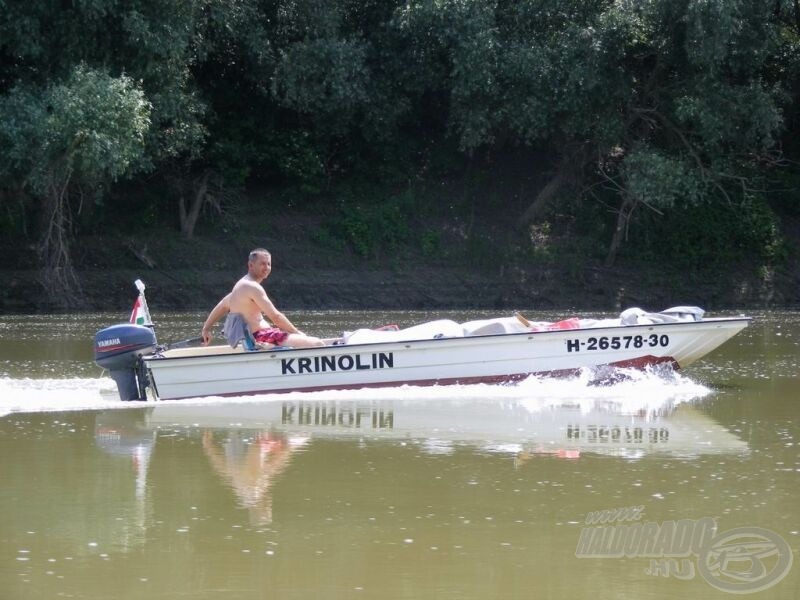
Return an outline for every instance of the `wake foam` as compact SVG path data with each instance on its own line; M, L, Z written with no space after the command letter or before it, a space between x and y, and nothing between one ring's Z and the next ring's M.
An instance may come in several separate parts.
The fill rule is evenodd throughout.
M2 377L0 381L0 416L18 412L47 412L113 408L123 404L118 398L114 381L109 378L30 379L29 378L17 379Z
M423 387L401 386L396 387L254 395L233 398L209 397L157 402L158 406L172 404L183 406L280 401L384 401L423 402L432 400L445 401L450 400L480 402L508 401L525 406L530 411L548 410L556 407L571 406L586 412L602 406L616 413L638 413L654 411L709 395L713 391L679 373L662 369L639 370L631 369L615 369L610 378L607 370L602 373L598 386L598 371L586 369L573 378L552 378L532 376L514 385L491 385L487 384ZM107 378L34 379L0 378L0 417L12 413L119 409L152 406L154 402L123 402L118 399L115 383Z

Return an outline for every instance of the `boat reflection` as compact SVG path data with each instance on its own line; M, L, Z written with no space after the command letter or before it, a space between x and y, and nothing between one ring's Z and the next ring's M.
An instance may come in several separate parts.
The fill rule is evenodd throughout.
M182 426L229 430L250 429L303 438L332 438L365 437L377 440L413 440L439 454L448 446L469 446L478 451L543 454L575 458L587 453L634 458L654 453L685 457L707 454L738 454L747 451L747 444L693 405L667 400L660 402L602 399L559 400L555 402L544 399L458 399L327 400L292 400L263 402L221 403L195 406L169 405L155 406L147 416L151 428Z
M747 454L749 445L692 404L666 400L659 402L584 398L576 400L448 398L432 399L333 400L301 399L272 401L226 402L200 404L166 403L143 409L103 411L97 414L95 433L96 445L109 454L128 457L134 467L137 503L146 506L148 464L160 439L173 444L182 438L196 447L198 438L209 470L232 491L240 508L247 509L252 526L272 523L273 494L276 483L289 468L296 450L311 450L315 441L355 441L366 444L415 446L420 454L443 455L458 453L461 461L470 453L507 456L519 467L531 461L552 458L577 461L590 456L616 457L631 461L650 456L690 459L706 455ZM146 509L135 511L144 518Z

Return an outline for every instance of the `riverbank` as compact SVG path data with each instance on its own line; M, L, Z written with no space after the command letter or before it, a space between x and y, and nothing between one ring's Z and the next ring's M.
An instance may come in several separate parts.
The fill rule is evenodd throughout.
M248 250L263 245L273 252L273 273L265 284L269 294L281 309L436 309L459 308L544 310L563 309L614 311L635 305L654 310L689 303L711 310L799 306L800 274L788 268L772 270L753 264L731 265L726 269L688 271L660 261L646 265L624 258L614 267L606 268L598 256L581 256L569 249L569 240L554 240L547 254L531 252L508 224L482 221L480 228L472 228L469 240L464 240L457 223L437 223L434 230L441 232L433 249L424 247L432 226L410 233L404 244L363 257L346 245L331 244L322 233L329 230L323 218L296 213L270 218L268 226L246 226L241 223L258 223L255 217L241 219L238 226L230 228L208 223L191 239L182 239L169 229L132 234L99 235L82 238L73 250L86 310L128 310L136 294L133 282L137 277L146 282L152 310L206 309L213 305L245 270ZM44 292L33 264L29 269L4 270L0 301L5 313L49 312L63 310L58 298Z

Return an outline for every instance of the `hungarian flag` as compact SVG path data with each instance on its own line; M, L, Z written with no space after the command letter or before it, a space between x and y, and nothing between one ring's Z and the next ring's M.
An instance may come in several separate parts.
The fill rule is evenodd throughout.
M144 283L138 279L134 282L139 294L134 304L130 317L129 322L133 324L141 325L151 327L153 326L146 300L144 295L145 287Z
M140 325L150 325L149 320L143 299L140 295L135 302L130 317L130 323Z

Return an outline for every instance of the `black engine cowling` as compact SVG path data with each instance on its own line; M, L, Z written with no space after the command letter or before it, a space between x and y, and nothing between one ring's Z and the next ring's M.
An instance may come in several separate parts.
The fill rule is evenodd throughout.
M145 389L148 383L140 358L143 354L147 354L155 351L157 343L154 331L149 327L126 323L108 327L97 332L95 336L94 347L95 362L103 368L108 369L118 388L121 400L145 399Z

